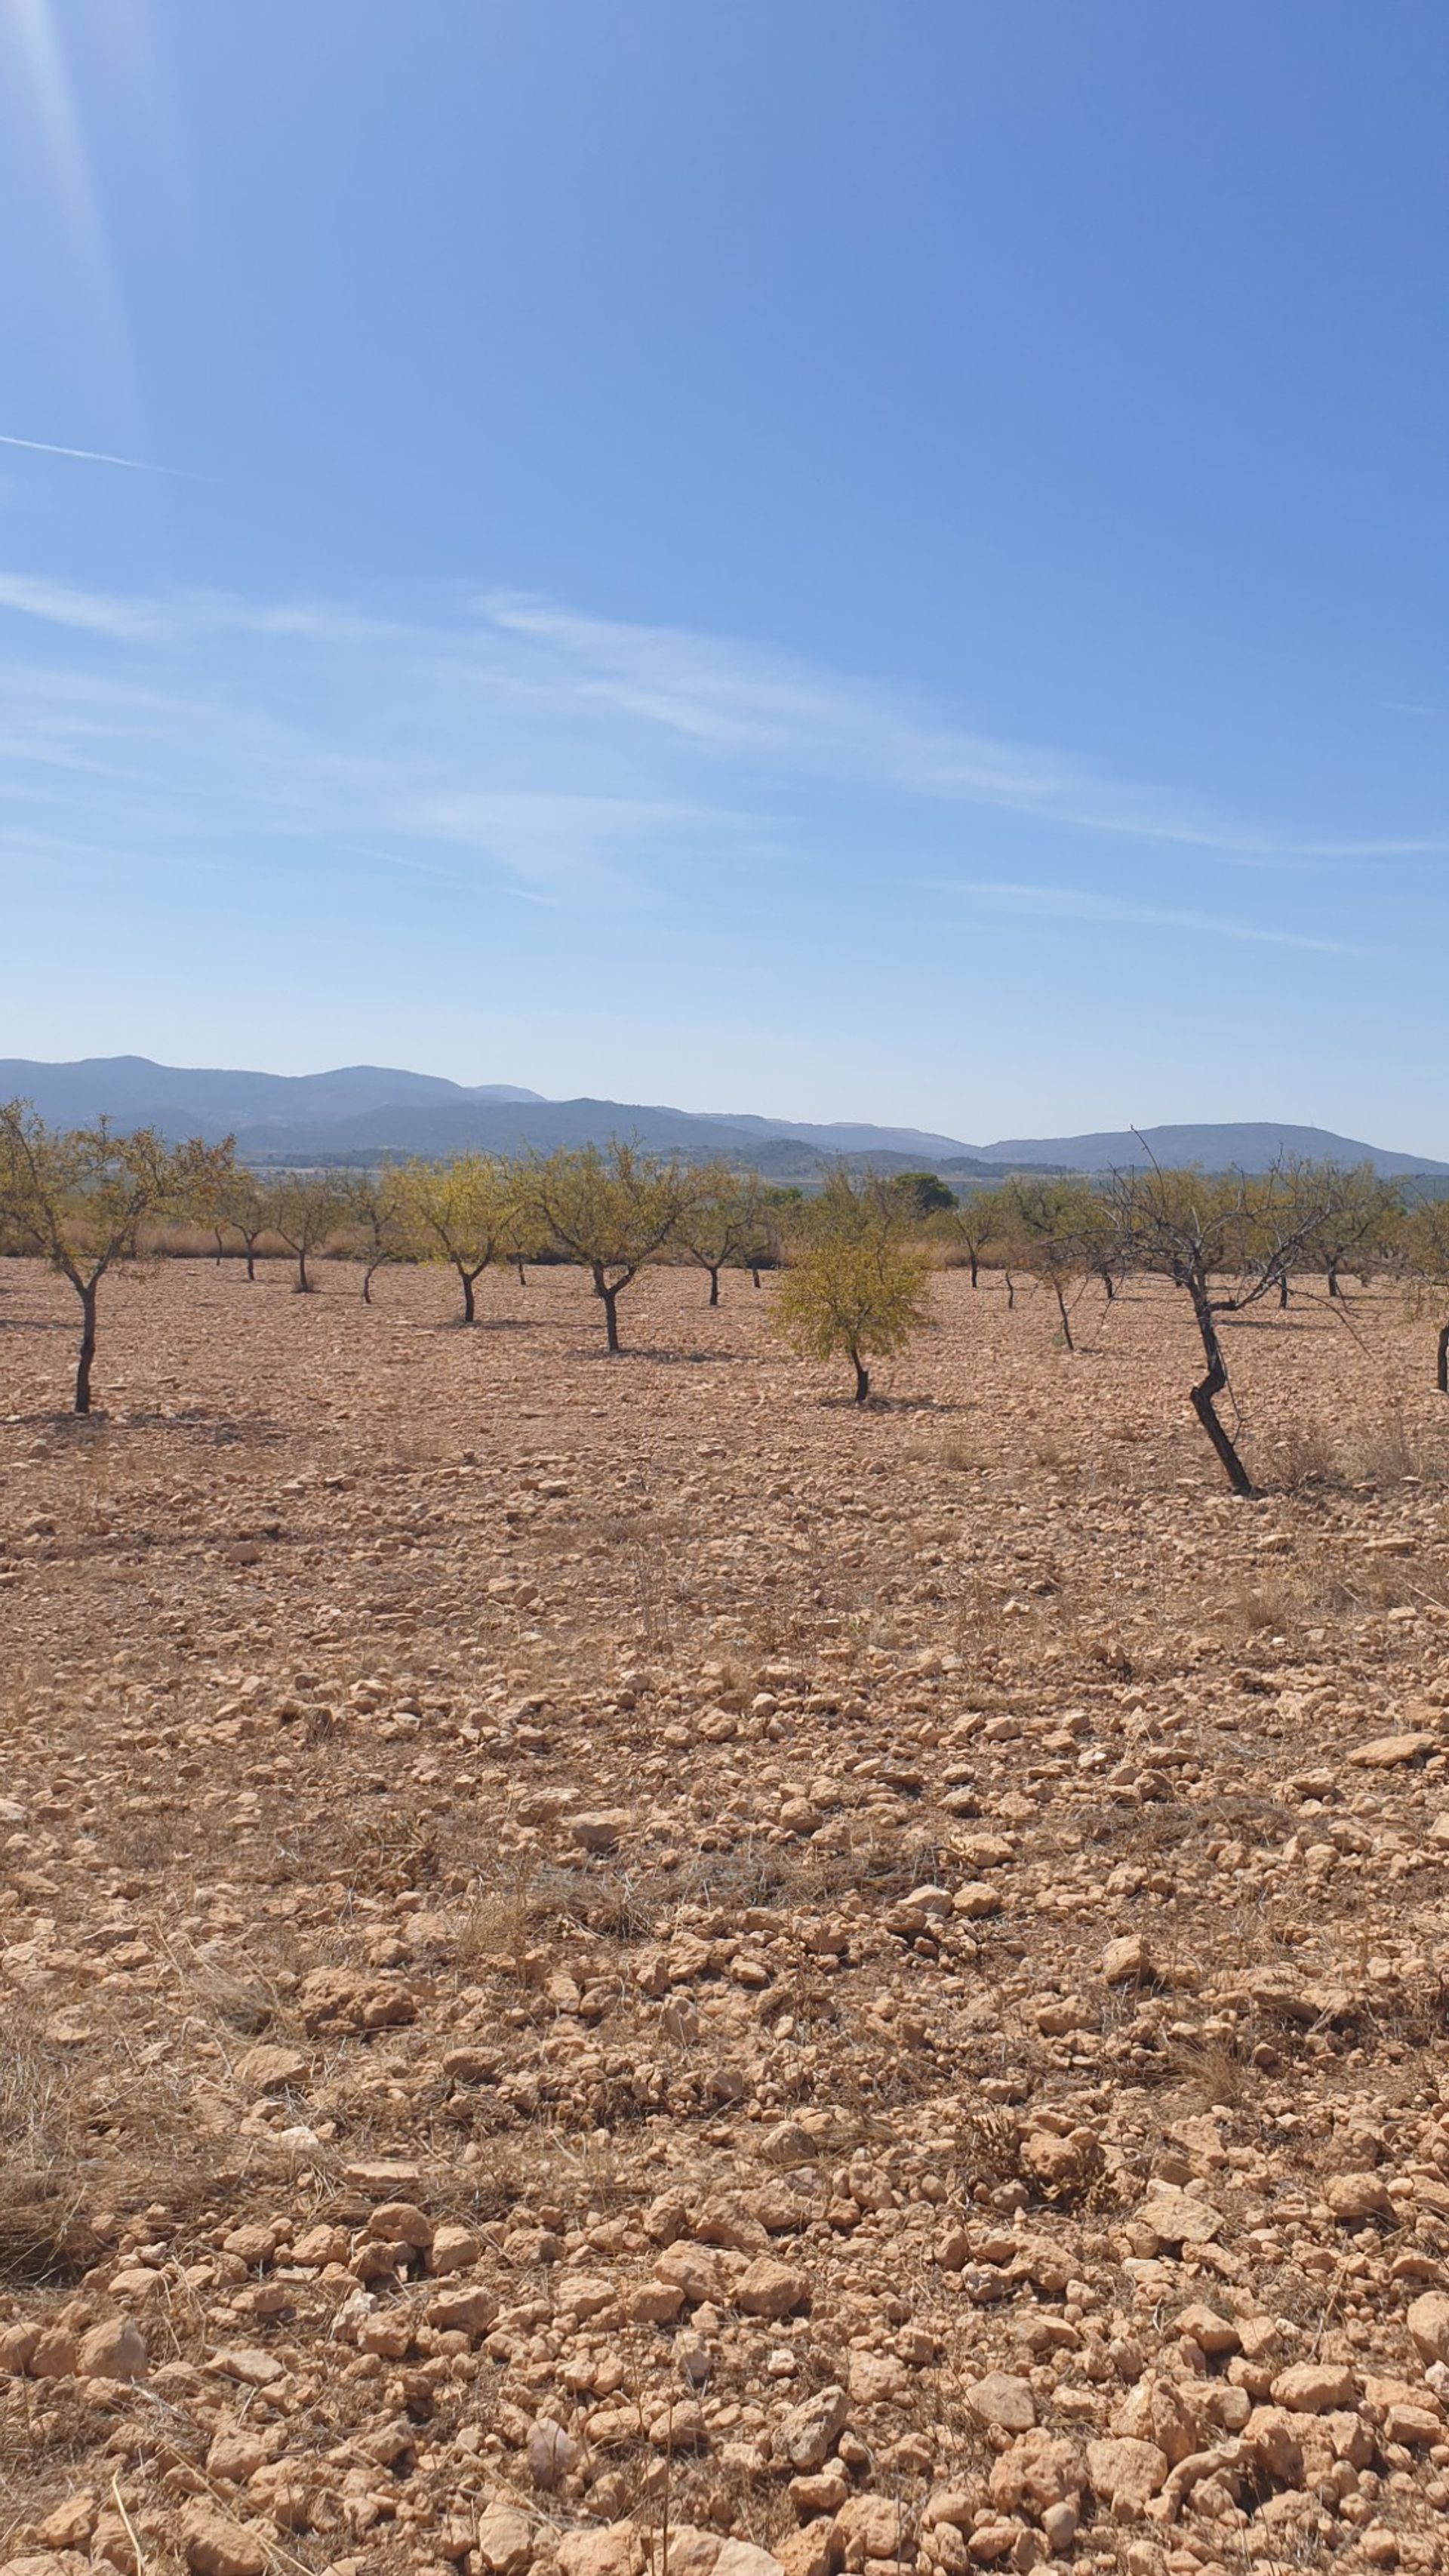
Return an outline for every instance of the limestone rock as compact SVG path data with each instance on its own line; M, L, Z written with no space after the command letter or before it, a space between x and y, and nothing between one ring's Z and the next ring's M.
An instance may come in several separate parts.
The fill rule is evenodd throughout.
M187 2507L182 2519L182 2543L187 2564L196 2576L264 2576L268 2554L259 2533L229 2517L208 2501L199 2500Z
M777 2454L796 2472L812 2472L820 2468L831 2453L848 2419L848 2401L843 2387L832 2383L791 2408L774 2430L774 2444Z
M733 2293L734 2303L744 2314L779 2320L810 2304L810 2281L807 2273L772 2256L761 2255L751 2263L735 2283Z
M1449 2297L1441 2292L1428 2292L1412 2301L1407 2313L1408 2330L1418 2353L1426 2363L1438 2362L1449 2364Z
M147 2343L139 2327L131 2319L115 2319L99 2325L86 2334L80 2344L76 2365L79 2376L130 2383L145 2378L149 2367Z
M1087 2466L1091 2486L1119 2518L1138 2518L1166 2483L1171 2463L1160 2446L1141 2438L1120 2436L1090 2440L1087 2446Z
M1033 2428L1036 2421L1035 2402L1030 2384L1020 2377L994 2370L966 2387L965 2396L967 2404L980 2423L1014 2434L1021 2434Z

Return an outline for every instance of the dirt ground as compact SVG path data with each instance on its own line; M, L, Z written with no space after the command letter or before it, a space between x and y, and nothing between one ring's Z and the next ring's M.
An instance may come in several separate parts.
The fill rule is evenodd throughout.
M1045 1297L940 1279L937 1329L879 1372L877 1405L769 1341L769 1285L655 1272L625 1296L619 1361L577 1273L489 1276L475 1332L457 1330L446 1276L383 1272L367 1309L342 1264L299 1299L283 1270L171 1262L106 1283L94 1420L65 1418L75 1300L33 1264L0 1268L0 2561L30 2571L598 2576L936 2576L992 2565L1194 2576L1204 2568L1449 2567L1449 1406L1432 1391L1432 1328L1387 1291L1355 1299L1345 1323L1305 1294L1229 1335L1259 1502L1232 1500L1187 1409L1191 1325L1164 1288L1083 1296L1066 1353Z

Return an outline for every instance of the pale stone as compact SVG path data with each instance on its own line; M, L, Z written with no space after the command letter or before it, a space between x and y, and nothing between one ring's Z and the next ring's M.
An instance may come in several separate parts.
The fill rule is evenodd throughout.
M965 2388L966 2403L979 2422L1015 2434L1026 2432L1036 2424L1035 2404L1030 2384L1019 2377L995 2370Z

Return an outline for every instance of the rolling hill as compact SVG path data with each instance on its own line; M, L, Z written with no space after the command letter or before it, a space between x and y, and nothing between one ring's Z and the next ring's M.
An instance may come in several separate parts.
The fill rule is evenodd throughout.
M82 1124L104 1115L123 1127L154 1125L170 1137L234 1135L241 1154L260 1161L368 1160L383 1154L449 1156L469 1149L513 1153L629 1138L647 1149L701 1159L720 1155L755 1165L775 1180L809 1180L837 1157L874 1160L886 1168L930 1167L952 1179L985 1179L1029 1167L1094 1173L1148 1162L1263 1171L1284 1154L1370 1164L1384 1177L1449 1175L1449 1164L1364 1143L1317 1127L1262 1121L1171 1125L1052 1138L1010 1138L979 1146L937 1132L856 1122L821 1123L589 1098L554 1101L523 1087L500 1083L464 1086L440 1077L366 1064L299 1076L217 1068L176 1068L130 1055L62 1063L0 1058L0 1098L24 1097L52 1124Z

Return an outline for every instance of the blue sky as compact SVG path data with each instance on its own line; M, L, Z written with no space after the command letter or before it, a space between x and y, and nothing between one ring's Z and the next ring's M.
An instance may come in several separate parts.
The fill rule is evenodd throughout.
M0 502L0 1054L139 1053L294 1070L358 1060L699 1107L914 1122L974 1139L1179 1118L1282 1115L1449 1157L1446 518L1449 22L1440 0L1198 0L419 0L0 0L0 434Z

